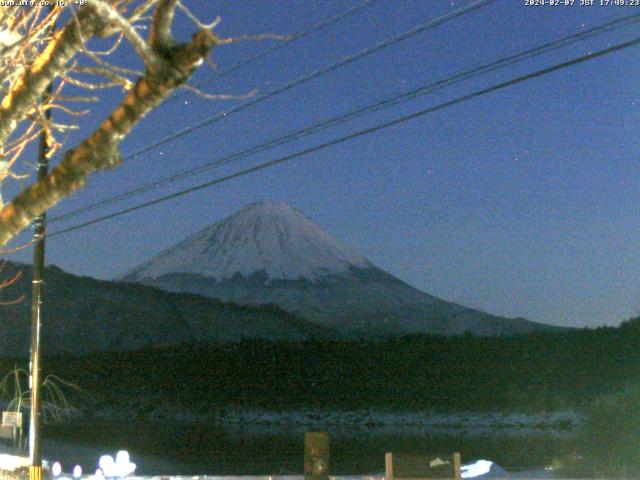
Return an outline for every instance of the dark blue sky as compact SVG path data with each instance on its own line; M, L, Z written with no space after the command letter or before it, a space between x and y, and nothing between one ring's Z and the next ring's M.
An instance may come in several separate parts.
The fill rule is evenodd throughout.
M74 273L110 279L191 233L230 214L251 202L267 198L292 204L381 267L428 293L492 313L561 325L592 326L617 323L640 311L640 193L639 189L640 55L636 47L478 98L401 125L175 200L49 240L47 261ZM388 48L132 160L115 171L96 175L85 190L52 210L54 216L179 171L408 89L640 10L636 7L571 7L526 7L523 0L503 0ZM267 92L289 81L470 2L455 1L379 0L356 14L209 83L209 93ZM102 211L49 226L51 231L251 165L278 157L493 84L639 35L637 24L360 119ZM356 1L250 0L186 1L204 20L221 15L220 35L296 32L360 2ZM162 107L144 121L122 147L125 154L178 129L239 103L202 100L189 95ZM266 41L238 43L217 48L212 55L220 71L274 43ZM84 127L97 124L120 94L113 91L93 116L83 119ZM179 28L183 38L194 29L181 18ZM26 251L13 258L29 258ZM198 77L211 74L205 67Z

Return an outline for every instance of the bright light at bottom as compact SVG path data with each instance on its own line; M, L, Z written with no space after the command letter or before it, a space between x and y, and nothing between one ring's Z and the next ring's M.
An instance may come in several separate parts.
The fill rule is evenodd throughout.
M116 464L122 465L126 465L130 463L130 456L127 450L122 450L117 452L116 457Z
M136 464L131 462L130 461L130 456L128 452L124 450L117 452L115 461L111 455L102 455L99 460L99 466L105 478L119 477L118 478L125 477L134 473L136 469Z
M461 467L461 478L473 478L490 472L493 462L485 460L479 460L473 464L467 465Z

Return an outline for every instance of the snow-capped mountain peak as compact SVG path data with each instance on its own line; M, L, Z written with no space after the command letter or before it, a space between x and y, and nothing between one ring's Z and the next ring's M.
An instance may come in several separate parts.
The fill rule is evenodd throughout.
M337 240L295 208L283 203L264 201L249 205L235 214L211 225L174 246L162 252L125 275L126 280L134 281L144 278L156 278L166 274L184 273L200 275L221 281L229 279L238 274L245 276L264 271L270 279L294 280L299 279L315 280L324 275L348 273L351 267L366 268L371 264L348 246Z
M292 314L336 331L349 338L417 333L448 335L470 331L480 335L511 334L532 331L547 327L524 320L498 317L437 298L410 286L392 275L376 267L356 252L334 238L298 210L286 204L267 201L249 205L239 212L204 229L139 266L122 279L128 282L134 282L174 292L186 292L242 305L261 305L274 304Z

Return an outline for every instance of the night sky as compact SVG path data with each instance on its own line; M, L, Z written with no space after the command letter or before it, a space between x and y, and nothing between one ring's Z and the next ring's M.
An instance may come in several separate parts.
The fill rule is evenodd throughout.
M290 203L391 274L431 294L494 314L562 325L591 327L619 323L640 311L640 192L639 187L640 49L635 47L486 95L397 126L177 199L48 240L47 261L73 273L111 279L166 247L254 201L269 199ZM287 133L313 123L472 67L591 27L622 16L640 12L640 7L596 6L524 6L524 0L502 0L385 49L129 161L115 171L94 175L86 189L50 211L54 216ZM378 0L347 18L248 64L206 86L210 93L242 94L257 88L258 95L471 2L458 1ZM529 72L634 38L640 31L636 24L393 107L130 200L49 227L50 232L380 123ZM290 34L307 28L324 18L357 5L360 1L246 0L184 0L205 21L221 16L220 36L269 33ZM144 120L122 146L124 155L176 130L238 105L241 101L209 101L189 94L165 105ZM275 43L271 40L218 46L212 55L219 72ZM122 94L116 91L103 94L104 102L82 121L85 134L102 120ZM196 28L179 15L177 35L185 40ZM132 65L137 59L125 50L118 58ZM213 71L205 64L195 79L210 77ZM29 260L31 252L21 252L10 259Z

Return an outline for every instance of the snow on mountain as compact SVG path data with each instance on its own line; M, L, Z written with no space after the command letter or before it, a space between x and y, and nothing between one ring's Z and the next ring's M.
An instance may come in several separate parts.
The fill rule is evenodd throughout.
M510 319L494 316L434 297L411 286L392 275L378 268L352 249L336 239L296 209L285 204L267 201L252 204L235 214L206 228L145 262L125 275L123 281L136 282L174 292L189 292L225 301L248 305L276 304L288 312L339 331L346 336L398 335L416 332L447 335L461 334L468 331L481 335L514 334L548 327L521 319Z
M166 274L182 273L199 275L221 281L230 279L238 274L248 276L257 272L264 272L271 280L291 280L300 279L315 280L324 275L348 273L351 267L364 268L371 266L369 262L349 247L331 236L317 224L310 220L298 210L286 204L269 201L251 204L235 214L204 229L149 260L125 275L128 281L144 278L156 278Z

